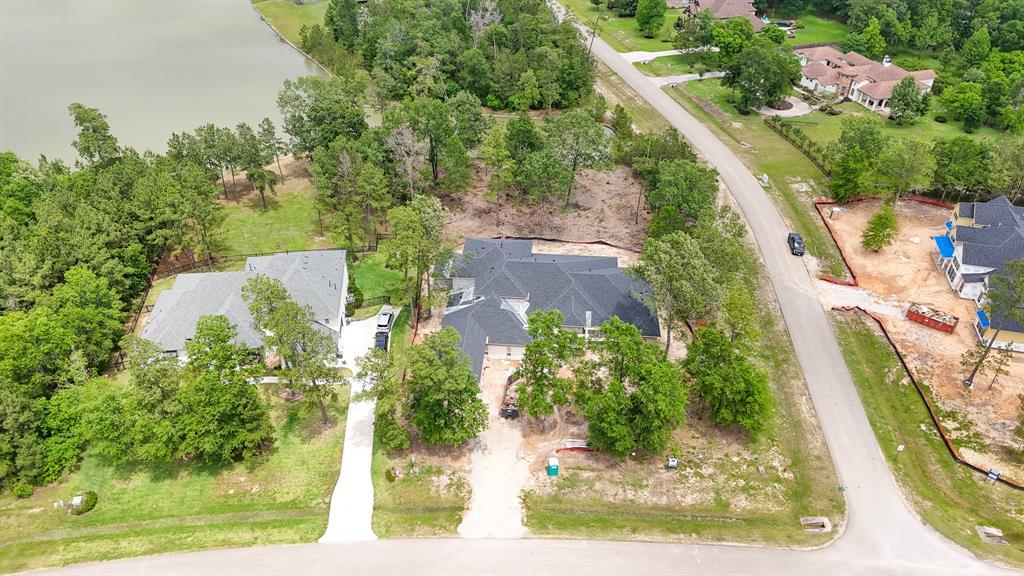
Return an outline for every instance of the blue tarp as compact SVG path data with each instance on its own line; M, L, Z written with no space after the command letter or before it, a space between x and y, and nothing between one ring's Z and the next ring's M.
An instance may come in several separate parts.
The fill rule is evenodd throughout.
M934 236L932 238L936 245L940 253L943 258L949 258L953 257L954 251L954 247L952 242L948 236Z
M947 220L945 223L945 226L947 230L952 230L953 226L953 224L951 220Z
M985 311L980 308L977 312L977 316L979 321L979 325L983 328L989 328L990 322Z

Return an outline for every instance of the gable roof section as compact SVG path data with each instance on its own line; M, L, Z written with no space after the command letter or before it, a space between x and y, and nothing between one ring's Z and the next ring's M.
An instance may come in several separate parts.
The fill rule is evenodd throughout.
M963 264L991 268L998 271L1009 261L1024 258L1024 208L1014 206L1005 195L985 202L961 203L959 211L962 215L973 214L974 226L956 226L952 234L956 243L961 246Z
M156 343L165 351L183 351L187 341L193 337L199 317L210 315L225 315L238 329L238 343L257 349L262 343L262 335L253 328L248 306L241 296L242 285L252 276L261 275L281 280L292 298L299 303L313 308L318 327L334 333L326 324L339 324L341 319L345 271L345 250L285 253L248 258L243 271L190 273L178 275L171 289L161 292L141 336Z
M474 369L478 375L487 344L526 345L530 338L520 317L502 306L503 299L522 298L528 301L527 315L538 310L560 310L566 326L581 327L586 326L586 313L590 312L592 326L596 327L613 316L636 325L644 336L655 337L661 335L657 319L638 296L651 290L646 283L625 276L615 257L532 253L532 242L520 240L493 240L474 238L466 240L463 255L457 259L455 277L474 279L474 295L476 302L445 314L442 323L459 331L462 338L462 348L472 359Z

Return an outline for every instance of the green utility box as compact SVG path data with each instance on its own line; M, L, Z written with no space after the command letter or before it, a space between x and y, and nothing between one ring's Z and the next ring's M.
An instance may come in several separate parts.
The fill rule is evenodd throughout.
M559 471L559 460L555 457L549 457L547 465L547 476L557 476Z

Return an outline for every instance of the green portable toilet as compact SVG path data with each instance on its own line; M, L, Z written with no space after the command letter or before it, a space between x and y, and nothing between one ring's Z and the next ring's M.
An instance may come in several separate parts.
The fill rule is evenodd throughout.
M547 476L557 476L559 471L559 463L557 457L549 457L547 464Z

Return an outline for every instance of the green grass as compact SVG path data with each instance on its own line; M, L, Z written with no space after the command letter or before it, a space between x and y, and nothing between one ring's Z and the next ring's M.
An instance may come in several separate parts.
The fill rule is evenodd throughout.
M591 30L599 17L598 35L614 49L619 52L642 51L659 51L675 49L672 42L675 32L673 25L680 13L679 9L666 10L664 23L660 33L654 38L645 38L638 28L634 18L618 18L614 12L608 10L603 2L600 6L595 6L588 0L558 0L575 18ZM589 35L585 40L589 42Z
M359 255L358 260L349 266L349 270L352 277L356 282L363 294L364 298L373 298L388 295L395 289L403 285L402 272L385 268L385 261L383 256L377 253Z
M254 6L286 39L296 45L301 43L300 31L303 25L322 24L329 2L325 0L314 2L307 0L306 4L298 5L292 0L253 0Z
M307 180L300 183L289 179L288 186L280 187L274 196L267 194L268 210L263 210L259 195L253 194L243 197L239 203L231 202L225 204L226 219L218 231L215 254L245 254L303 250L328 247L330 241L319 237L318 221L313 198L312 184Z
M1021 493L999 484L993 484L980 475L953 461L933 427L926 409L913 385L903 379L904 373L891 347L860 318L840 317L835 322L840 344L879 444L900 484L922 518L942 534L980 556L1024 566L1024 524L1019 520L1024 513L1024 498ZM975 532L975 525L993 526L1002 530L1010 545L983 544ZM897 454L896 446L904 444L906 450Z
M846 276L846 269L838 249L821 220L813 204L813 199L826 196L826 179L806 157L763 123L763 117L757 114L741 115L729 101L732 92L722 86L718 78L688 82L676 88L666 88L667 93L705 124L727 144L756 176L767 173L770 182L768 190L794 229L802 235L809 252L818 259L821 270L838 277Z
M808 13L795 18L798 23L805 26L795 31L795 38L786 39L789 45L799 45L826 42L839 42L847 36L849 30L845 23L832 19Z
M636 67L645 74L652 76L664 76L688 74L704 71L708 68L701 63L700 55L693 53L687 53L661 57L654 59L647 63L637 63Z
M228 466L174 465L152 466L113 466L94 455L87 455L80 468L59 484L39 488L33 496L21 501L4 494L0 499L0 573L131 556L220 547L315 541L326 527L330 495L338 477L347 409L348 390L340 390L338 403L330 407L335 423L328 429L319 431L319 410L309 404L274 401L273 415L277 437L272 451L250 462ZM70 516L52 507L53 502L87 489L98 492L97 508L82 516Z
M934 121L935 107L935 98L931 101L933 110L913 124L900 125L890 121L854 102L844 102L836 107L845 113L835 116L830 116L817 110L805 116L787 119L787 122L799 127L811 138L822 145L826 145L838 138L842 128L843 119L853 116L866 117L878 123L881 127L883 135L890 138L894 137L907 138L929 143L938 138L948 138L965 135L978 139L985 138L996 140L1008 138L1006 133L986 126L979 129L974 134L967 134L962 127L962 123L950 120L947 124Z

